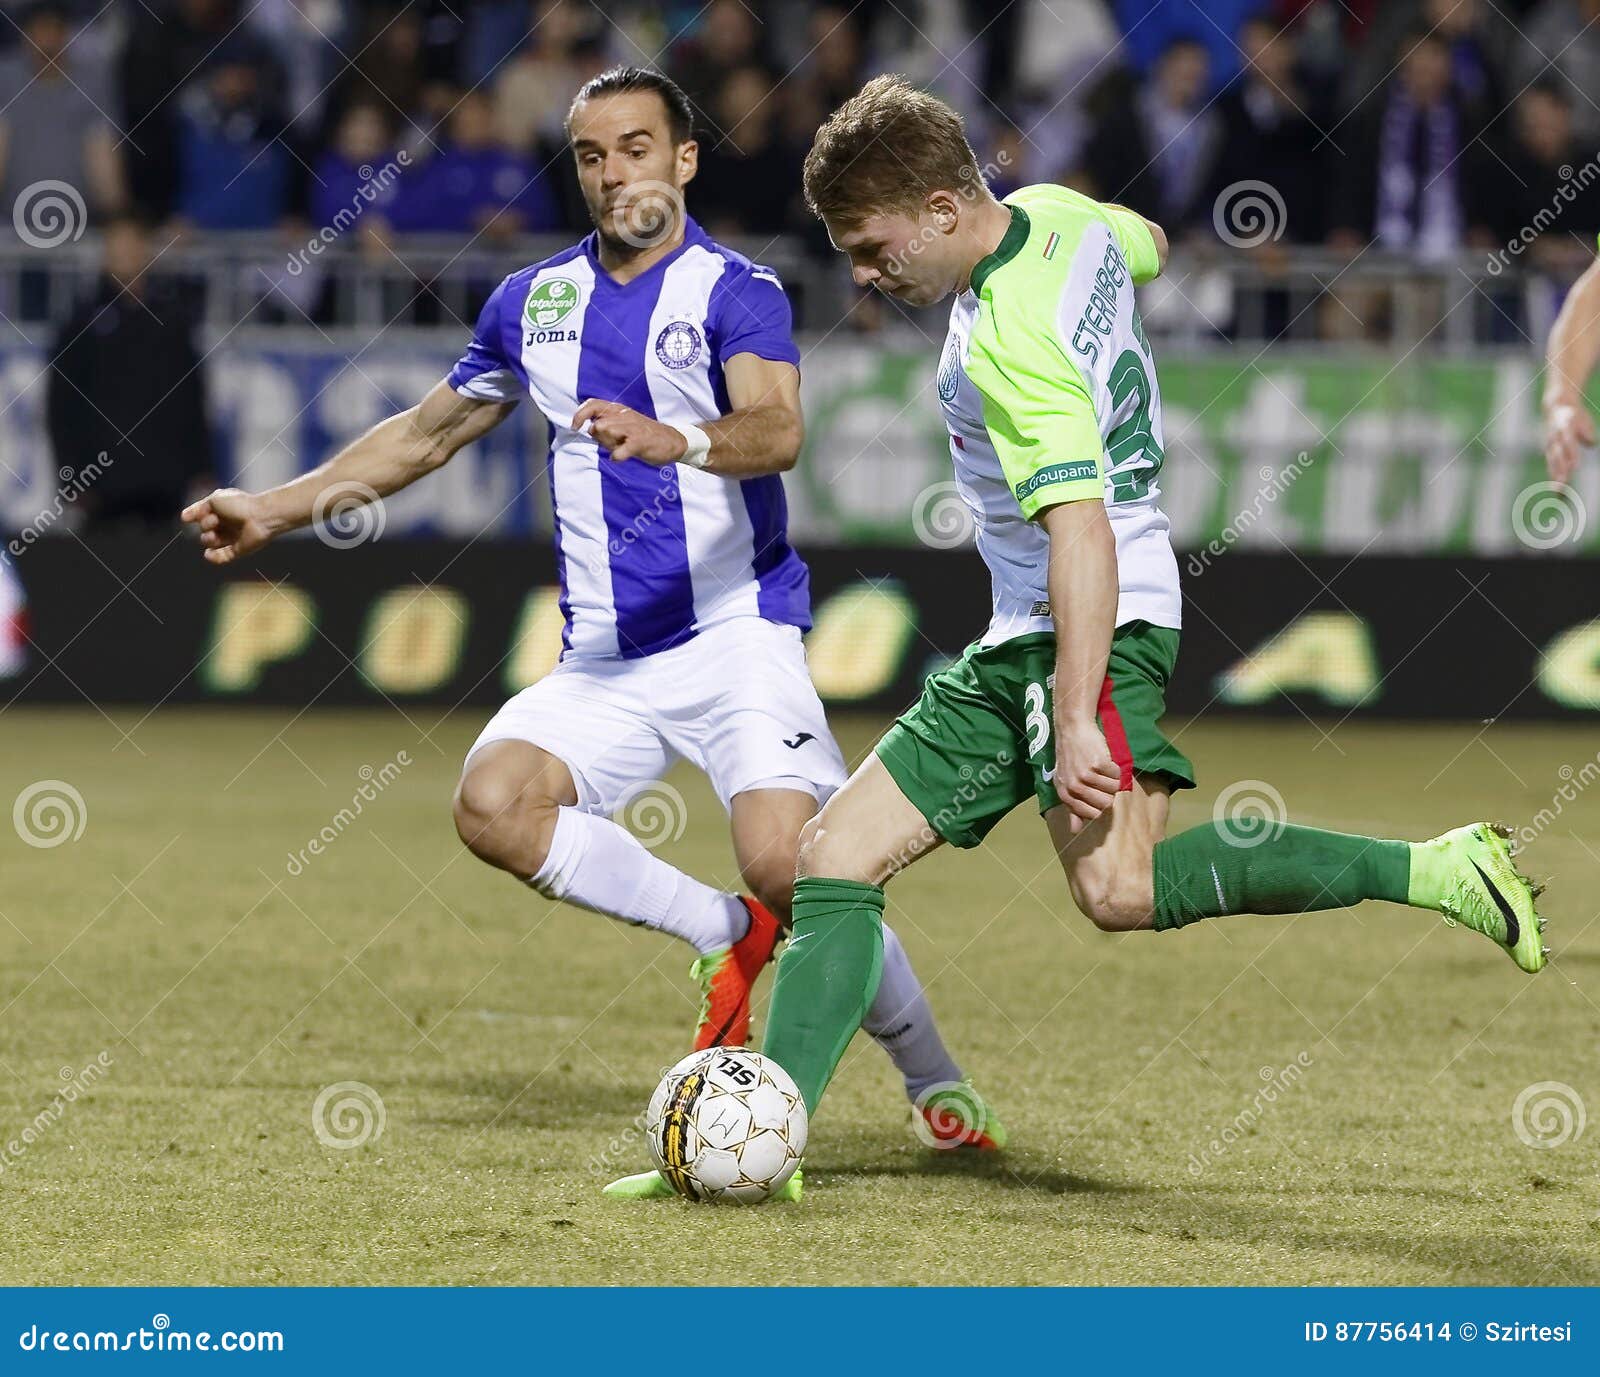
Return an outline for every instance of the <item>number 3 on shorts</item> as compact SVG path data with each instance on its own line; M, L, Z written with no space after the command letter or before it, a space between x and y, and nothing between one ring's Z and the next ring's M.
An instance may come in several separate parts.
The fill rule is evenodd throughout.
M1030 758L1038 757L1049 745L1051 730L1051 721L1047 707L1053 692L1055 675L1051 673L1043 684L1036 681L1028 683L1024 694L1025 720L1024 724L1027 737L1027 753ZM1053 774L1053 764L1047 763L1044 778L1049 781Z

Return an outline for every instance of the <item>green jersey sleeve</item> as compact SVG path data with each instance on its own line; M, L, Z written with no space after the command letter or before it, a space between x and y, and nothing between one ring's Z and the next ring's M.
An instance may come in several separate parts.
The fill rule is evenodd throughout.
M985 425L1006 479L1026 519L1032 519L1044 508L1064 502L1104 498L1104 446L1089 387L1077 366L1061 346L1051 314L1053 300L1036 301L1014 288L983 297L983 314L971 337L966 373L982 397Z
M1159 276L1161 265L1155 241L1144 218L1132 211L1120 206L1105 204L1100 207L1109 222L1119 247L1127 262L1135 285L1144 285Z

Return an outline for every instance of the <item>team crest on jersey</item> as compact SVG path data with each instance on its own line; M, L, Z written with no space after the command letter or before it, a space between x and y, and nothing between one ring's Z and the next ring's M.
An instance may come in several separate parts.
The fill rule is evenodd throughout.
M572 279L561 277L543 279L533 287L526 300L524 313L527 325L536 329L547 329L559 323L575 308L579 300L579 287Z
M941 401L947 404L953 402L957 394L960 374L960 343L958 337L952 336L949 341L936 377L937 392Z
M697 328L690 321L676 320L663 327L655 342L655 351L658 358L668 368L679 370L689 367L696 362L702 352L702 338Z

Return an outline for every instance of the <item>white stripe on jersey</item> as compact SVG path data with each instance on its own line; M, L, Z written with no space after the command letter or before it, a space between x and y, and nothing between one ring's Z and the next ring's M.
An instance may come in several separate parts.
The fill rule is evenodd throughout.
M609 656L617 654L618 642L610 572L609 536L603 513L598 454L592 439L568 425L581 400L577 394L583 325L593 293L594 270L582 254L539 272L531 286L552 278L570 278L580 288L580 304L561 324L562 337L554 339L545 331L543 340L528 341L533 332L524 330L521 361L528 378L530 395L551 423L551 482L558 519L563 570L571 605L584 609L584 615L574 616L569 638L576 653Z
M705 624L733 614L757 615L759 587L751 575L754 552L754 534L739 483L684 465L678 466L678 480L697 620ZM653 340L673 321L687 321L703 329L712 289L728 268L728 259L700 245L693 245L667 269L650 323L649 338ZM722 414L707 370L668 368L652 349L645 357L646 378L657 418L678 423L699 423Z

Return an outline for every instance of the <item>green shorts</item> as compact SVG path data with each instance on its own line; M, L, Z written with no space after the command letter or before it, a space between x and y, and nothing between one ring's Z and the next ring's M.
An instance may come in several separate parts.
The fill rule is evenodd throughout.
M1061 800L1045 772L1054 766L1051 681L1055 666L1056 636L1048 632L1023 635L991 647L971 646L957 661L929 677L918 702L894 722L875 751L901 790L945 841L962 848L976 846L1003 816L1031 796L1044 813ZM1122 775L1121 789L1131 789L1135 772L1161 776L1173 790L1194 787L1193 765L1160 731L1165 688L1176 662L1179 631L1136 620L1116 628L1096 717Z

